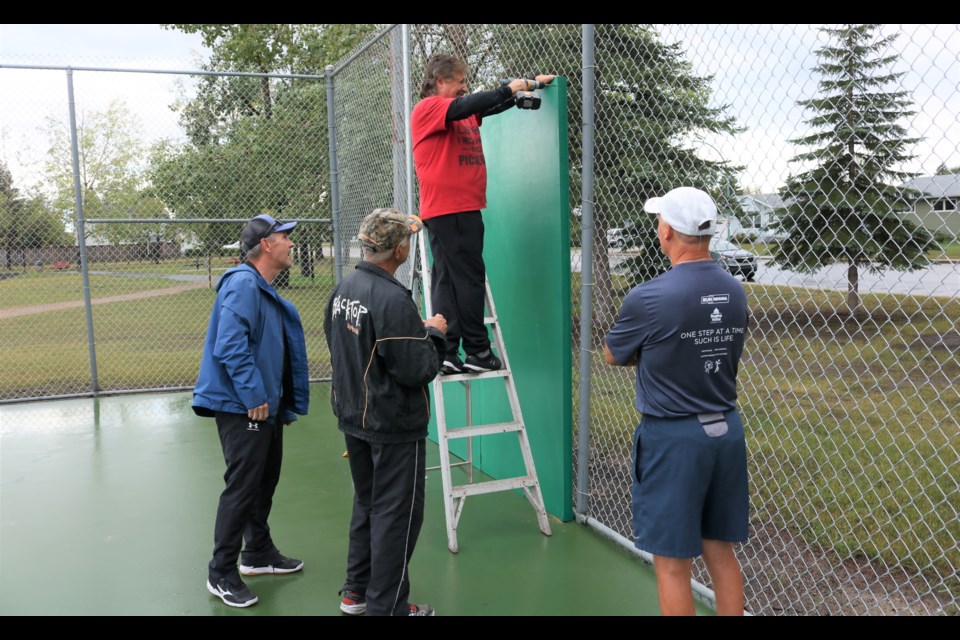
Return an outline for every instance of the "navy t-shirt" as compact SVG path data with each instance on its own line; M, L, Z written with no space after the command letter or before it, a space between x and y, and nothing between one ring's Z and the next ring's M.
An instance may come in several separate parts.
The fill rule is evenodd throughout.
M736 378L749 316L743 284L712 260L680 263L657 277L633 288L624 299L618 318L606 338L607 346L620 364L630 361L634 354L638 354L636 407L643 414L660 417L681 417L705 413L723 412L736 407Z

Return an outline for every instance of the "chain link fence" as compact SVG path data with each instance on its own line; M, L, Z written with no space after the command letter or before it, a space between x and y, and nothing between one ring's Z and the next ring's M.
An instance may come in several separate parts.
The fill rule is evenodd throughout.
M303 314L313 378L329 378L330 368L322 328L322 309L333 286L334 275L324 78L220 73L131 72L106 68L2 68L3 99L0 232L0 335L16 347L0 366L0 401L128 391L192 389L219 275L240 261L239 233L246 219L263 212L303 220L297 231L294 266L275 283ZM217 113L209 101L225 94L234 105Z
M306 324L311 375L320 380L331 373L322 334L322 308L336 278L360 257L353 238L364 214L381 205L416 210L417 194L410 164L407 116L416 102L423 63L434 52L453 53L468 62L470 90L493 88L503 78L550 72L567 76L574 361L574 415L589 415L577 425L578 516L630 545L630 441L636 422L633 371L603 364L602 342L628 289L664 270L642 202L682 183L711 191L723 214L714 256L745 282L752 315L739 381L751 476L751 540L740 548L748 610L759 615L956 615L960 590L959 465L960 241L960 90L960 29L955 25L433 25L385 26L322 77L242 74L153 74L56 68L39 72L57 79L22 92L26 70L0 65L0 103L4 172L0 170L0 337L10 348L0 367L0 402L107 391L192 388L216 278L237 259L241 221L262 211L307 221L295 235L298 254L281 292L297 304ZM167 95L172 77L181 84L173 110L155 111L107 100L123 83L143 82L145 95ZM237 96L238 109L218 119L199 108L212 94ZM75 102L80 186L74 184L68 113ZM136 153L115 152L106 166L94 160L118 138ZM709 578L698 560L694 577L709 589ZM585 150L594 168L584 172Z

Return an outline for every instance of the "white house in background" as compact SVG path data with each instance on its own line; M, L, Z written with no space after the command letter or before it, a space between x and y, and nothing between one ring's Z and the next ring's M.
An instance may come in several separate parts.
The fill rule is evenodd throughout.
M739 234L753 235L754 237L769 241L771 233L769 227L777 214L777 210L784 208L784 203L778 194L744 194L737 196L739 203L739 215L735 216L724 215L722 211L718 216L717 235L723 238L730 238Z
M774 220L777 211L785 207L784 201L778 194L746 194L738 196L742 212L741 223L745 229L766 230Z
M739 234L743 231L743 227L737 217L725 215L719 212L718 215L715 235L721 238L729 239Z
M948 174L913 178L901 187L921 192L921 196L916 200L912 210L904 212L903 217L925 227L931 232L947 234L956 240L960 238L960 174Z

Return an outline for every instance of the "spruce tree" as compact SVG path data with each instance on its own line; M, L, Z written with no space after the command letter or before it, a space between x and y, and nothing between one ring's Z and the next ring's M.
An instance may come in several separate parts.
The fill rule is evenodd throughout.
M781 193L788 206L778 225L790 235L773 250L774 262L792 270L809 273L834 262L848 264L848 310L855 315L860 305L858 277L860 267L873 271L919 269L929 263L924 253L935 246L931 232L906 220L898 213L912 206L913 198L895 185L914 175L900 170L903 163L913 157L908 151L920 138L910 138L900 121L914 114L906 90L888 90L903 74L888 70L898 57L887 53L898 35L880 36L874 23L820 29L831 40L817 52L819 63L814 70L822 76L817 97L797 103L815 113L807 122L815 132L790 141L810 150L797 154L790 162L814 163L814 167L789 178Z

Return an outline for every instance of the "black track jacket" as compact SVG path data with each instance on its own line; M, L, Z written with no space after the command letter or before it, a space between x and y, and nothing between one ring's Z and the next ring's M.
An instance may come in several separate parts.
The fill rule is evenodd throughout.
M412 442L426 437L429 418L429 384L438 374L445 350L445 337L438 329L425 327L409 290L382 268L369 262L363 261L335 287L325 310L324 331L331 356L333 384L331 401L341 432L370 442L383 444Z

